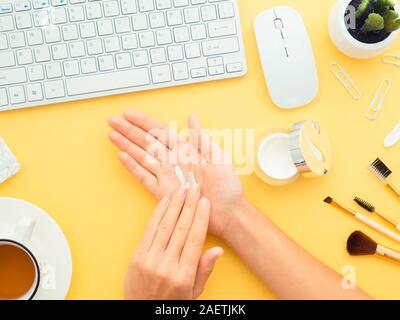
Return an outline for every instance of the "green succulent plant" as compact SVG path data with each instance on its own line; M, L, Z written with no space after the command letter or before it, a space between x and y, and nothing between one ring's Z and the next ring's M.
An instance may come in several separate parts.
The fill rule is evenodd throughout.
M385 22L383 17L379 14L375 13L371 13L365 21L364 26L363 24L362 30L365 32L374 32L383 30L385 27Z
M400 28L400 20L399 15L394 9L396 3L392 0L362 0L356 11L356 18L361 19L368 12L370 12L364 22L362 29L365 32L376 32L384 30L387 34L395 31Z

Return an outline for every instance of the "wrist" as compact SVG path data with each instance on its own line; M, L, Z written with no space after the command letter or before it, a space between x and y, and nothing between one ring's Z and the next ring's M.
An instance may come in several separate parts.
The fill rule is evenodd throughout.
M218 236L223 240L229 242L230 238L239 232L243 223L247 220L253 206L244 196L239 199L230 205L229 208L225 208L223 215L225 218L224 224L223 222L224 227Z

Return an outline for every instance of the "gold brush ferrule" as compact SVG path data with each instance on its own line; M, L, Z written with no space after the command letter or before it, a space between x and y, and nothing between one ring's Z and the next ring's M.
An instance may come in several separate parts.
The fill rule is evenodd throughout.
M355 216L359 213L354 210L337 202L338 201L333 200L332 203L334 206L349 214L353 216Z

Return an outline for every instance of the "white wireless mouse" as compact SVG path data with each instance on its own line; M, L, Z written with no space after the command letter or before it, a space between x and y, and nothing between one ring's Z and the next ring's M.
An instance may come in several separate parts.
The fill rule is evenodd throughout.
M288 109L300 107L309 103L317 96L319 85L314 55L309 36L306 28L301 16L295 9L288 7L276 7L260 13L255 20L255 32L260 56L266 80L272 100L275 104L281 108Z

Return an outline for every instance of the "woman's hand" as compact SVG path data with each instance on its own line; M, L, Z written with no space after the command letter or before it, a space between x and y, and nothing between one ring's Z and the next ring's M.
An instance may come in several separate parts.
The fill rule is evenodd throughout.
M189 119L189 126L192 142L205 161L200 162L195 168L196 181L201 185L202 194L210 200L212 204L212 214L210 220L210 232L220 237L224 238L224 232L228 227L233 218L232 215L240 210L241 207L247 203L244 196L242 183L236 172L234 165L232 163L231 155L226 154L219 146L213 143L206 131L202 126L198 117L196 114L192 114Z
M174 190L178 189L182 182L178 178L175 170L179 162L186 162L186 165L181 166L186 179L191 180L188 176L189 171L193 171L190 165L191 160L185 159L181 159L188 153L178 152L178 148L197 153L197 150L180 138L176 130L166 126L145 114L135 110L127 110L122 117L114 116L110 117L108 122L113 130L109 133L109 138L116 146L120 151L119 158L125 168L151 192L159 199L165 196L170 197Z
M224 253L220 247L211 248L202 256L210 215L210 202L205 198L200 199L200 191L198 186L194 185L188 190L181 188L169 198L165 197L158 204L144 238L129 267L125 285L125 298L142 300L149 299L165 299L172 300L195 299L201 294L218 258Z

